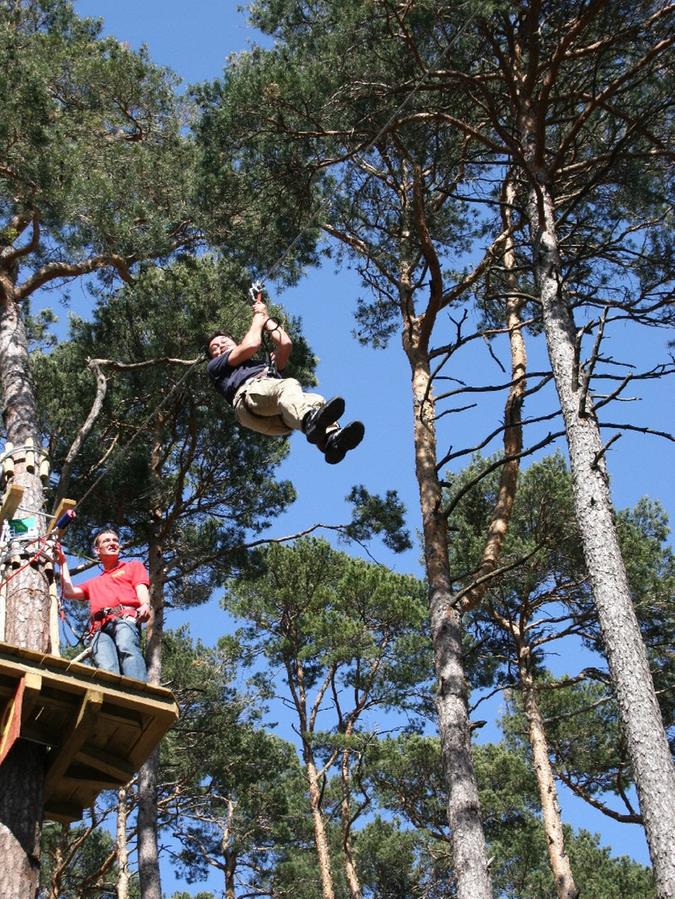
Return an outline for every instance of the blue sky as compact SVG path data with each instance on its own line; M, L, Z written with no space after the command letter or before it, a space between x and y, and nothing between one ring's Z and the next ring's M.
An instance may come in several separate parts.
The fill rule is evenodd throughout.
M419 525L418 496L414 473L409 369L396 337L386 352L360 347L352 336L353 312L361 288L353 272L335 272L331 265L310 274L297 286L273 298L303 320L304 331L319 360L320 391L329 396L339 392L347 398L347 418L361 418L368 428L363 445L338 466L329 466L297 434L280 474L295 482L299 501L275 523L274 535L292 533L318 521L333 524L348 520L349 511L343 499L354 483L363 483L373 493L396 488L409 509L409 526L414 534ZM188 84L218 77L229 54L248 47L257 38L235 2L223 0L75 0L78 14L104 18L105 31L135 47L146 44L154 61L174 69ZM628 432L612 447L608 455L616 506L633 505L643 494L660 499L672 514L675 497L673 479L664 476L672 464L672 444ZM641 828L613 823L573 798L563 795L563 816L568 823L602 833L603 840L617 851L648 862ZM497 398L481 402L480 409L443 419L438 451L473 444L503 417ZM655 383L640 391L644 399L620 406L611 420L645 422L656 428L672 430L672 387ZM610 334L611 350L618 358L629 343L634 355L646 360L645 367L665 357L666 337L662 334L629 335L619 325ZM468 349L454 364L453 375L475 383L503 380L485 348ZM376 558L398 570L421 574L418 547L398 558L376 545ZM214 619L224 614L211 606L208 611L190 613L192 633L209 641L214 632ZM547 368L542 344L534 342L528 349L531 369ZM173 883L168 868L164 865L165 891L181 888L194 893L199 888ZM570 670L576 670L585 663L576 657L570 659ZM78 287L72 286L73 297L76 302ZM496 702L488 714L499 711Z

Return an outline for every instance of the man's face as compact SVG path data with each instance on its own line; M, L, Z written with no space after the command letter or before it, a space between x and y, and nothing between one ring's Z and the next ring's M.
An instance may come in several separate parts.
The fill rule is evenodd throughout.
M110 531L98 535L95 542L94 549L100 560L115 558L119 555L119 538L114 532Z
M223 335L218 335L211 340L209 344L209 354L211 358L215 358L234 349L237 344L231 337Z

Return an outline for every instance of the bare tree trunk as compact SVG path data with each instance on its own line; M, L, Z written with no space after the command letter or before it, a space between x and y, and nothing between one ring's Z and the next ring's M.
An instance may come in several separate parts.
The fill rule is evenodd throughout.
M138 846L140 887L143 899L162 899L157 826L157 791L160 751L158 746L139 772ZM161 647L163 627L164 570L159 524L162 519L161 511L155 511L154 517L156 525L149 548L150 595L152 610L152 619L147 628L147 641L146 658L149 684L159 685L161 678ZM157 482L161 477L160 465L161 447L158 441L153 448L151 459L153 477Z
M351 781L349 760L350 756L349 748L342 751L341 772L342 793L341 802L341 834L345 873L350 896L350 899L362 899L362 892L354 858L351 834L350 781ZM347 729L346 736L351 735L351 729Z
M328 844L323 816L321 812L321 791L316 766L311 755L311 749L307 746L304 747L306 769L308 781L310 803L315 841L320 873L323 899L331 899L335 897Z
M422 515L426 575L429 583L431 631L438 685L436 702L444 764L448 786L448 817L451 833L458 899L491 899L492 893L485 842L480 816L479 796L471 754L470 733L467 699L468 689L463 669L462 652L462 629L460 612L453 607L448 555L448 537L447 522L441 507L441 490L436 469L435 407L431 389L428 356L420 350L414 333L407 339L404 331L404 346L411 363L413 376L414 430L416 468Z
M488 859L482 826L478 788L472 759L468 703L468 688L463 667L461 610L453 604L448 554L448 535L447 518L442 507L442 492L438 475L435 409L429 360L429 340L444 300L442 268L430 235L424 202L424 176L419 166L411 165L412 191L409 223L402 230L398 281L399 305L402 317L402 344L411 368L416 476L419 488L426 576L429 585L430 625L437 680L436 703L444 767L448 790L447 812L451 835L457 899L491 899L492 893ZM429 299L424 315L415 315L409 260L409 242L414 229L415 255L421 250L429 269L430 281Z
M156 799L159 756L159 749L156 749L139 771L138 844L140 886L143 899L162 899L157 834L157 804Z
M631 599L626 573L617 538L604 453L597 420L579 372L574 323L564 297L553 202L544 172L538 171L532 159L532 186L528 207L534 258L548 350L565 424L572 472L576 514L614 689L628 745L655 875L659 897L673 899L675 891L675 774L643 642ZM533 121L526 120L522 129L525 135L534 129Z
M68 826L64 824L60 824L58 839L55 843L52 861L50 882L49 886L48 899L58 899L61 895L61 883L64 866L64 847L67 840Z
M138 783L139 799L138 819L139 873L142 899L162 899L157 826L157 791L160 751L158 746L140 770ZM161 574L161 552L154 542L150 547L151 602L153 610L153 618L148 630L146 657L148 672L148 682L157 685L161 682L161 642L163 630L163 582Z
M224 862L225 884L225 899L236 899L236 888L235 877L237 858L237 854L231 843L232 826L234 817L235 804L232 800L228 800L228 804L227 822L223 832L222 843L222 850Z
M493 510L481 559L474 579L476 583L463 593L461 604L462 613L479 605L490 585L490 580L484 578L497 568L511 519L517 489L523 440L521 412L526 388L527 356L521 318L522 301L517 294L516 262L512 226L512 210L516 195L513 177L508 177L504 189L504 202L502 206L502 222L504 231L509 233L505 242L502 260L507 286L506 313L511 360L511 386L505 406L504 417L505 428L503 441L504 455L508 460L501 467L497 499Z
M226 858L225 877L225 899L236 899L236 885L235 881L236 857L233 853L228 853Z
M116 833L117 875L117 899L129 899L129 878L127 832L127 793L126 788L121 788L118 793L117 829Z
M0 895L20 899L33 899L38 886L45 755L43 747L34 744L16 743L0 769ZM27 340L20 309L14 300L11 281L6 272L0 272L0 380L2 389L3 417L8 439L16 446L21 446L29 436L38 445L37 414L33 386L30 379ZM6 642L21 647L47 652L49 648L49 586L41 564L36 560L8 583L6 590ZM37 513L39 530L43 531L44 498L38 470L33 473L27 471L24 465L16 464L14 481L25 489L21 506Z
M549 757L548 746L543 720L539 708L536 690L530 669L530 649L519 640L518 653L519 677L535 771L542 809L548 856L555 882L557 899L576 899L579 895L572 873L569 858L565 850L563 829L556 785Z

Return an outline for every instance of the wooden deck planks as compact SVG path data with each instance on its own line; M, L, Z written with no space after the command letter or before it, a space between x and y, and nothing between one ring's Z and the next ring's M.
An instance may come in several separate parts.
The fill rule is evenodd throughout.
M45 787L45 815L66 822L81 817L82 810L90 805L101 790L125 785L147 759L171 725L178 719L178 709L171 691L53 656L0 643L0 721L13 720L12 738L35 741L48 747ZM17 715L12 712L19 696L21 725L17 732Z

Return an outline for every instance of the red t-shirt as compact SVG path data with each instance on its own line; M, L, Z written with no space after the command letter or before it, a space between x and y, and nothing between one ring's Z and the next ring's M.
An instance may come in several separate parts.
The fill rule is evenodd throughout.
M119 561L116 566L78 585L89 602L90 617L105 608L113 608L121 604L136 609L141 605L136 594L135 586L143 584L149 587L149 575L144 565L139 560Z

